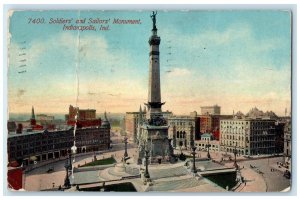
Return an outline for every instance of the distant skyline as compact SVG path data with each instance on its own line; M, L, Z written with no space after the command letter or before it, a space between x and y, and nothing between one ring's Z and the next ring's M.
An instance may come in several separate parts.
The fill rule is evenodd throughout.
M151 12L123 11L27 11L25 12L15 12L10 19L10 36L8 82L8 100L9 112L16 113L30 113L33 105L37 113L68 113L69 105L76 106L77 92L77 77L79 81L79 93L77 107L95 109L99 115L104 112L119 113L138 111L140 105L146 102L148 97L148 87L149 47L148 40L151 34L152 22L150 16ZM221 114L232 114L233 110L247 113L251 108L256 107L265 112L272 110L278 115L284 115L286 107L289 115L291 108L291 27L290 13L286 11L264 11L174 11L170 12L158 11L157 18L158 34L161 38L160 52L161 82L162 102L167 101L161 109L171 111L175 114L188 114L193 111L201 112L200 107L218 104L221 108ZM62 24L28 24L28 18L44 18L47 23L50 18L82 18L90 18L111 19L109 31L62 31ZM113 18L141 20L141 24L130 25L112 24ZM77 39L80 34L80 43ZM25 62L26 66L20 67Z

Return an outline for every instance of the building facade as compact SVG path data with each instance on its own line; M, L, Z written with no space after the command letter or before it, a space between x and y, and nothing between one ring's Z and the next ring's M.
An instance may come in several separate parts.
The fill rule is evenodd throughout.
M69 107L69 114L65 115L65 118L68 126L73 126L77 123L77 127L83 127L100 126L101 124L101 119L97 119L96 116L96 110L94 109L79 109L79 107L73 107L71 104ZM77 115L77 120L76 118Z
M221 107L217 105L213 105L215 106L209 106L201 107L201 115L199 116L200 124L200 133L202 134L207 133L211 133L213 134L215 139L218 140L219 140L220 130L220 120L225 119L231 119L234 117L231 115L221 115Z
M209 133L206 133L201 135L201 139L195 141L195 147L200 151L207 151L209 147L209 151L218 152L220 151L220 145L219 141L215 140L214 139L213 134Z
M200 115L199 117L200 125L200 132L202 133L206 133L215 131L219 129L220 117L219 115L213 115L208 114L204 115Z
M138 130L139 116L141 115L142 117L142 121L145 121L146 117L146 110L145 110L140 113L141 112L126 112L124 121L125 127L125 132L127 137L131 140L135 140L136 136L137 138ZM173 115L172 112L166 111L161 113L166 120L168 120L169 117Z
M135 140L134 139L137 135L138 128L138 124L139 116L140 112L126 112L125 117L125 133L127 137L131 140ZM141 114L143 118L144 120L146 116L146 112L142 112Z
M291 171L292 149L292 133L291 120L287 120L287 121L284 128L284 158L285 158L284 162L287 166L289 170L290 171Z
M24 166L30 165L35 163L33 162L41 162L49 160L59 159L61 157L65 157L70 151L71 147L75 144L77 148L77 153L83 153L87 152L105 150L109 149L110 145L110 126L100 126L102 127L82 128L77 129L74 138L74 127L67 130L54 131L50 131L46 130L37 132L23 132L19 134L15 133L10 133L7 140L8 160L9 162L16 161L21 164L22 162Z
M215 106L202 106L201 109L201 115L208 115L206 114L213 115L220 115L221 113L221 107L217 105L213 105Z
M172 138L172 146L175 148L191 149L191 147L193 147L195 139L200 139L199 124L199 117L187 116L173 116L168 118L169 132L168 131L169 138Z
M45 114L37 114L36 116L36 120L39 121L43 121L50 122L54 121L55 117L54 119L54 116L50 116Z
M275 143L275 124L276 120L270 119L234 119L230 120L220 120L220 150L226 152L233 153L235 148L236 148L238 154L243 155L252 155L269 154L273 154L276 152Z

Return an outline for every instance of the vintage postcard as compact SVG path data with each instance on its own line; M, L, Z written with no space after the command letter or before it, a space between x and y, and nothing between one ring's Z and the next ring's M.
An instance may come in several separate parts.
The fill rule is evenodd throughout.
M182 11L144 10L140 11L78 10L10 10L8 14L8 103L7 140L7 188L11 191L99 192L236 192L289 192L292 185L291 108L291 29L292 13L287 10L202 10Z

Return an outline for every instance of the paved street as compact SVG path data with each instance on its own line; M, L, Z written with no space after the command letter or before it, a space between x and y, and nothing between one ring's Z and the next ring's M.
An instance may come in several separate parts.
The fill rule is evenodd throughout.
M242 157L237 157L239 166L241 167L241 175L246 179L246 184L241 184L236 190L236 192L251 192L280 191L290 186L290 180L283 177L283 172L279 170L276 163L282 161L282 157L266 158L251 160ZM65 170L64 165L66 160L62 160L33 170L25 174L25 189L29 191L35 191L49 189L53 187L57 187L64 184ZM111 151L102 153L98 152L97 159L101 159L113 156L116 158L117 162L120 162L124 154L124 147L123 138L114 132L111 137L112 141L112 147ZM93 153L86 155L76 155L75 160L75 166L82 165L92 161L93 157ZM222 152L210 152L211 158L217 161L221 161L223 157L226 161L225 165L232 167L233 165L233 160L229 162L227 157L225 159ZM135 157L137 154L137 149L132 143L128 143L128 153L130 157ZM207 152L203 151L197 151L196 157L207 158ZM54 172L50 173L45 173L50 167L54 167ZM187 155L191 152L188 150L182 150ZM179 154L181 150L175 150L175 154ZM277 169L271 172L271 168Z
M263 177L266 183L266 190L269 192L281 191L290 186L290 179L288 179L283 176L283 172L276 169L273 171L271 171L271 168L275 168L277 162L281 162L282 161L282 157L277 157L273 158L268 158L256 160L250 160L237 163L241 166L247 167L247 168L251 169L261 176ZM255 167L256 168L251 168L250 165ZM261 172L263 173L259 173L259 171Z
M36 191L48 189L51 189L53 186L57 188L60 185L64 185L65 171L64 165L66 160L62 160L57 162L37 168L25 174L25 190L30 191ZM97 159L101 159L113 156L116 158L117 162L120 162L124 154L124 148L123 137L121 137L117 134L112 134L112 147L111 151L106 152L97 154ZM82 165L86 163L91 162L93 158L93 153L87 155L76 155L75 160L75 166ZM128 152L129 156L136 156L136 148L133 148L134 144L128 144ZM54 167L54 172L50 173L45 172L51 167Z
M249 192L253 191L258 192L276 192L281 191L285 189L291 185L290 180L284 177L283 174L284 169L277 166L277 162L282 162L283 158L281 157L266 158L252 159L245 158L244 156L237 156L238 165L245 168L241 170L242 175L244 176L247 181L246 185L247 186L243 185L236 191L241 192ZM217 161L221 161L223 159L226 166L232 167L234 162L233 163L234 155L229 153L225 158L223 152L216 152L210 151L211 158ZM196 157L203 158L207 158L207 151L196 151ZM187 155L191 152L188 150L182 150ZM179 154L181 150L176 150L175 153ZM229 162L229 154L233 160ZM270 171L272 167L275 171ZM255 167L251 169L250 165Z

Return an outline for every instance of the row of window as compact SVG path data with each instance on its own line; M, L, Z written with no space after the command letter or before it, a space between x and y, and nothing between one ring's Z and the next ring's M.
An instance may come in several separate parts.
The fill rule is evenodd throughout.
M222 121L221 119L221 124L241 124L242 125L247 124L245 125L249 124L247 120L245 123L240 121Z
M201 143L203 144L196 144L196 146L208 148L207 147L206 145L208 144ZM219 145L215 145L213 144L209 147L216 148L214 147L219 147Z
M222 140L221 143L221 145L230 146L244 147L245 146L244 142L240 142L232 141Z
M244 129L244 126L239 127L237 126L233 127L235 126L222 126L221 124L221 129L227 130L226 129L226 128L229 129L233 129L231 130L238 129Z
M242 136L228 135L224 135L223 134L222 139L237 140L244 140L244 137Z
M238 130L227 129L223 129L222 131L221 129L221 134L244 134L247 133L243 130L238 129Z
M251 143L250 146L252 148L266 148L275 147L275 144L271 142L269 143Z
M182 126L186 126L187 125L191 126L194 124L191 122L171 122L168 124L173 125Z

